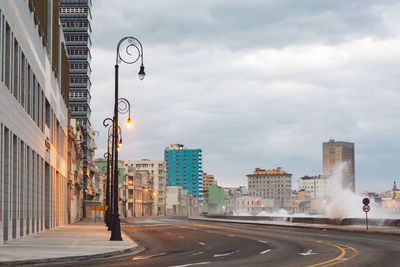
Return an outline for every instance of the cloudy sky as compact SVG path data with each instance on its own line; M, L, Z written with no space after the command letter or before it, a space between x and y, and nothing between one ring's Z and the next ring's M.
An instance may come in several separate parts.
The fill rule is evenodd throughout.
M174 143L182 143L189 148L201 148L203 152L203 171L214 174L221 186L247 185L246 175L257 167L271 169L279 166L293 175L293 188L297 189L297 179L302 176L322 174L322 143L331 139L354 142L356 149L356 192L390 190L395 179L400 184L400 7L399 1L343 0L328 1L284 0L152 0L146 1L134 0L94 0L92 14L92 126L99 132L97 158L105 152L106 132L101 122L113 113L114 67L117 42L124 36L135 36L144 46L144 61L147 77L142 81L138 80L139 64L120 66L120 96L128 99L132 102L134 127L129 130L123 129L124 146L120 154L120 159L135 160L146 158L162 160L165 147Z

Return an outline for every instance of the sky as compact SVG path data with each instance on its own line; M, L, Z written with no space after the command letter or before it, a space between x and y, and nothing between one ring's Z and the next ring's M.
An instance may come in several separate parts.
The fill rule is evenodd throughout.
M138 80L139 63L119 65L119 96L127 98L131 102L133 127L129 129L122 127L124 145L118 156L123 160L138 160L142 159L163 160L165 148L171 144L182 143L188 148L201 148L203 152L203 171L214 174L220 186L247 185L247 177L255 168L272 169L279 167L293 175L293 189L297 189L297 179L305 175L317 175L322 173L322 144L330 139L355 143L356 192L370 191L379 192L390 190L394 181L400 182L400 2L388 0L377 1L365 0L358 1L254 0L148 0L94 0L92 12L92 55L91 120L93 128L98 132L96 157L101 157L106 150L106 129L102 124L103 119L112 116L114 99L114 68L118 41L127 35L137 38L143 45L146 76L143 81ZM128 118L120 115L120 124Z

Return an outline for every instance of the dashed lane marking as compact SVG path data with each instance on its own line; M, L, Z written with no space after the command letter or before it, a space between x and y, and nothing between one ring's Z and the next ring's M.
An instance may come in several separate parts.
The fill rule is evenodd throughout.
M199 255L205 253L202 251L200 252L199 252L189 255L192 256Z
M202 242L199 242L197 243L203 246L206 244Z
M230 252L227 253L219 254L212 255L214 256L212 257L222 257L231 255L235 253L237 253L240 251L238 250Z
M212 262L201 262L197 263L192 263L181 265L169 266L172 267L184 267L198 265L203 265L211 263Z
M145 256L137 256L131 259L134 260L143 260L155 257L161 256L166 254L168 253L159 253L161 254L157 254Z
M261 254L262 255L267 253L271 251L271 249L270 249L263 251L258 254Z

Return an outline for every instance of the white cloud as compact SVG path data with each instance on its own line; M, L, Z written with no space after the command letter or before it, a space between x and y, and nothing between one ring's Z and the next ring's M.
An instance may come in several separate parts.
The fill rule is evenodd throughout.
M256 167L273 168L280 166L294 175L294 187L299 176L320 174L322 167L322 142L332 138L356 143L356 177L358 190L386 190L399 170L395 160L399 158L400 81L400 45L400 21L393 10L399 10L399 5L369 2L351 8L360 10L357 14L345 11L348 2L340 2L336 5L299 7L268 3L268 14L285 12L285 16L269 18L260 14L260 9L265 10L264 1L257 1L246 7L242 17L238 15L245 4L241 1L171 1L123 2L111 11L106 1L94 1L93 30L92 125L100 131L98 156L104 153L105 131L101 124L103 118L111 115L113 108L115 49L118 40L126 35L137 34L145 49L146 80L137 80L138 65L120 65L120 96L128 98L133 104L134 129L124 132L124 147L120 158L133 159L146 158L163 159L163 149L171 143L182 142L188 147L203 149L204 171L215 174L221 185L247 184L246 175ZM382 181L381 187L367 188L362 186L373 183L378 177ZM254 23L251 15L254 11Z

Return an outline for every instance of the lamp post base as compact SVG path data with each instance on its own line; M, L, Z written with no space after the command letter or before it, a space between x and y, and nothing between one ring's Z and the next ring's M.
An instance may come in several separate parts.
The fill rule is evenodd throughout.
M110 241L122 241L121 230L120 223L120 219L118 217L114 217L112 220L112 224L111 235Z

